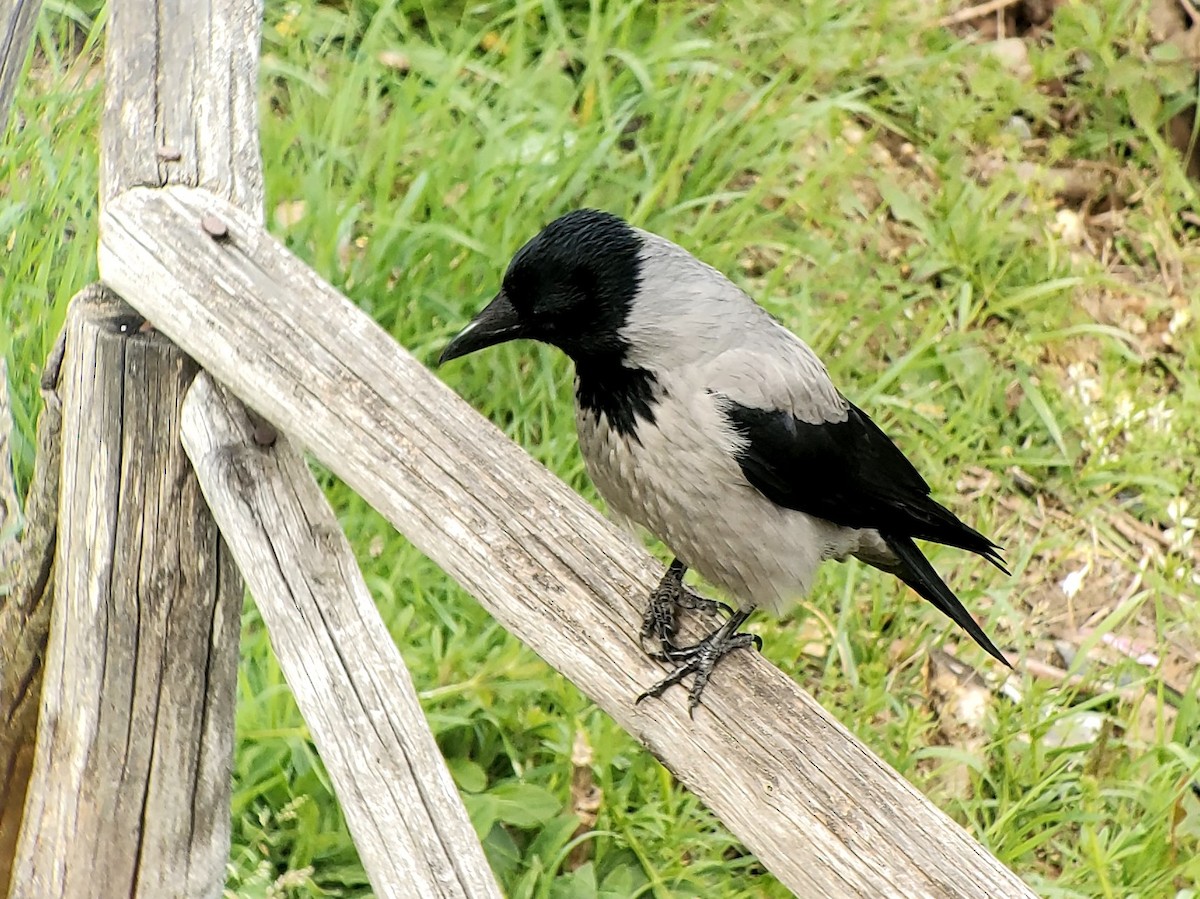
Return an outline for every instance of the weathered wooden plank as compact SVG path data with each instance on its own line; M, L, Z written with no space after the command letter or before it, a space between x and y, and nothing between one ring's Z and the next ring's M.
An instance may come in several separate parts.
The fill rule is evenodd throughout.
M42 679L53 594L61 456L62 407L58 389L61 359L59 346L48 361L41 383L43 408L37 427L37 456L28 496L21 540L7 545L16 551L0 560L0 702L0 892L7 896L28 782L32 771ZM93 285L80 294L91 297L102 289Z
M47 636L52 588L52 566L55 548L59 450L60 409L53 388L43 394L48 404L38 422L38 454L24 523L18 521L20 510L12 475L11 435L12 429L5 361L0 359L0 661L0 795L0 893L5 893L9 884L25 795L32 767L43 654ZM35 32L42 0L0 0L0 146L4 140L10 111ZM25 539L16 541L17 527L23 528Z
M218 896L223 883L230 827L228 806L236 677L236 656L242 592L230 555L224 551L178 437L183 397L197 368L159 333L140 333L125 304L108 295L75 302L68 314L66 363L63 375L63 439L56 586L42 693L37 745L11 890L12 897L81 896Z
M323 494L301 456L281 436L271 448L257 445L254 423L239 401L202 374L190 391L183 412L183 440L208 503L254 595L282 667L327 768L376 894L391 897L497 897L501 895L438 747L429 729L408 672L359 572L353 552Z
M801 896L940 897L1027 897L1033 895L1016 877L858 741L790 680L762 659L747 653L723 664L693 722L679 693L635 706L636 694L662 674L635 644L642 600L661 572L646 553L458 398L368 318L266 234L254 218L199 190L131 191L109 204L101 219L101 275L255 409L301 441L479 599L500 621L578 685L686 782L777 876ZM228 232L218 241L199 227L201 220L225 222Z
M20 527L21 511L14 480L12 446L13 422L11 408L8 376L6 360L0 356L0 570L4 569L10 553L10 546L15 544L15 536Z
M258 220L262 217L262 174L259 159L256 70L261 12L260 0L218 0L181 6L168 0L128 0L113 7L106 68L119 67L126 77L110 80L106 94L106 124L119 123L119 127L106 127L101 190L104 199L131 185L185 184L202 186L230 199ZM359 850L379 892L404 895L418 883L410 874L399 886L392 874L409 865L426 864L431 880L441 881L445 895L487 895L479 884L495 884L456 792L435 805L436 791L429 794L430 808L407 810L411 819L436 814L446 834L470 841L458 849L456 863L446 870L432 830L409 849L419 849L425 858L397 856L405 831L372 840L370 828L382 822L391 825L382 809L377 819L361 812L363 788L357 779L375 780L394 771L378 763L365 769L344 767L340 743L326 741L328 767L364 842ZM275 455L303 481L293 485L278 481L259 485L266 496L287 496L301 489L309 496L320 495L314 480L295 451L281 444ZM411 758L393 755L391 761L432 784L445 774L440 756L419 753ZM295 656L283 654L280 661L295 674L299 670ZM296 556L294 542L289 552L280 534L274 548L287 556ZM421 748L419 736L413 735L403 748ZM219 404L208 411L216 418L228 413ZM158 94L144 90L147 83L158 83ZM301 532L290 533L294 541L310 540ZM157 44L151 53L146 45L151 36ZM322 520L333 521L333 514L326 508ZM323 714L310 703L307 714ZM286 639L276 645L292 647Z
M263 0L114 0L109 7L105 64L105 108L102 132L101 203L130 187L178 184L203 187L227 198L254 216L262 217L263 180L257 118L257 72Z
M0 0L0 72L0 140L4 136L11 104L31 45L42 3L41 0Z

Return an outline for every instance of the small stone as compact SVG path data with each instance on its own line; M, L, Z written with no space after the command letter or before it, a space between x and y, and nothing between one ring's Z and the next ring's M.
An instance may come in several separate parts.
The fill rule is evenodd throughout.
M1085 223L1081 214L1069 209L1060 209L1056 214L1052 229L1059 234L1065 243L1074 246L1083 246L1087 240L1087 232Z
M1031 140L1033 136L1031 127L1027 120L1022 116L1018 115L1012 115L1005 126L1005 130L1016 137L1021 143Z
M396 50L383 50L378 55L378 61L385 67L403 74L407 73L411 67L411 62L410 58L406 53Z
M1014 37L997 40L985 45L985 49L999 61L1001 65L1011 73L1021 79L1029 79L1033 74L1033 69L1029 61L1028 48L1023 38Z

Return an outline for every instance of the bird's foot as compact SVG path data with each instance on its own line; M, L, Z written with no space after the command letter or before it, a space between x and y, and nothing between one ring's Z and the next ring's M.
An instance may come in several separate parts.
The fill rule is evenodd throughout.
M669 675L638 696L637 704L648 698L659 698L670 687L681 682L687 675L695 675L689 692L688 711L691 717L718 662L733 650L752 646L761 650L762 640L758 635L736 631L752 613L753 609L741 609L731 615L729 619L706 637L692 646L664 648L664 657L678 666Z
M724 603L702 597L682 584L687 567L676 558L668 568L658 586L651 592L643 618L639 639L643 649L648 654L660 660L669 660L672 654L682 649L674 642L678 631L678 610L696 611L703 614L716 615L722 611L731 616L734 611ZM646 639L654 637L661 647L660 653L646 649Z
M681 595L677 598L676 603L679 608L689 611L695 611L708 616L717 616L722 613L728 616L733 614L733 609L726 603L701 596L687 587L683 587Z

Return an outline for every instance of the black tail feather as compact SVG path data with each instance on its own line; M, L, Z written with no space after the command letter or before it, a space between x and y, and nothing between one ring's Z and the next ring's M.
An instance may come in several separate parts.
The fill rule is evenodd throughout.
M892 572L924 598L962 628L986 651L1003 664L1011 668L1011 664L989 638L927 560L911 538L882 534L884 541L896 556L900 564ZM1003 571L1007 572L993 548L990 554L974 549Z
M952 512L930 498L916 508L911 504L904 507L910 518L907 530L910 536L939 543L972 552L984 558L1006 575L1011 575L1000 552L1000 546L963 522Z

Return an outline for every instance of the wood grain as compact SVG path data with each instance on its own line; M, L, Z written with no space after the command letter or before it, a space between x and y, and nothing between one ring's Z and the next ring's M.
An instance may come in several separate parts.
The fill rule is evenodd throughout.
M55 589L34 762L11 889L12 897L91 896L215 897L220 894L228 851L230 769L238 639L242 589L179 442L180 407L197 368L159 333L139 334L126 304L107 295L75 302L69 311L63 389L63 444Z
M842 727L796 684L757 655L733 657L718 671L693 722L680 692L635 706L635 695L662 674L634 641L643 599L662 571L643 551L462 401L362 313L265 233L255 218L204 192L175 188L164 191L132 190L110 203L101 218L101 276L256 410L304 444L485 605L501 622L579 686L694 790L777 876L801 897L1032 897L1016 877ZM198 223L210 216L228 228L224 240L210 238Z
M8 116L33 38L42 3L41 0L0 0L0 139L4 138Z
M6 568L16 542L15 538L21 526L21 509L15 486L12 445L13 429L9 384L6 360L0 356L0 570Z
M59 387L61 357L55 348L41 381L43 409L38 421L36 441L37 450L21 538L4 547L15 550L0 562L0 691L0 893L7 895L34 757L40 697L53 596L61 458L62 411ZM79 296L96 296L102 288L89 286Z
M102 131L101 204L129 187L175 184L203 187L226 198L256 218L262 218L263 180L258 123L258 60L263 9L261 0L114 0L109 6L105 61L105 105Z
M344 534L302 457L281 437L269 448L255 442L255 424L238 401L202 374L193 387L184 406L183 439L211 509L248 582L284 672L330 776L371 883L380 897L500 897L500 892L425 717L404 663L372 600Z
M12 425L5 362L0 359L0 893L9 883L26 790L32 766L43 653L48 629L57 498L59 409L45 410L39 420L38 433L39 453L26 512L32 520L23 526L19 521L19 505L13 482L11 444ZM42 0L0 0L0 145L4 140L10 111L35 32ZM17 527L22 525L28 538L17 542ZM50 480L53 489L42 490Z
M262 219L262 179L257 122L256 68L262 5L256 0L210 0L182 13L177 5L160 0L129 0L114 7L114 21L153 23L161 43L157 55L170 70L144 73L143 77L154 77L164 92L158 97L126 87L128 80L112 81L106 95L106 120L127 123L107 134L108 150L102 170L102 195L106 198L131 184L185 184L202 186L230 199L256 220ZM378 822L362 815L356 837L363 837L358 850L378 892L399 895L417 883L411 878L398 881L393 875L407 866L422 867L447 895L482 895L480 883L495 883L456 791L451 801L405 811L415 821L434 815L445 817L445 832L470 838L454 868L446 869L442 846L429 838L406 845L416 856L388 856L403 845L403 831L381 842L371 838L371 830ZM364 777L374 790L382 776L407 767L409 775L439 783L445 764L438 755L393 756L394 768L342 769L337 744L325 743L334 754L325 759L343 802L361 806ZM301 489L311 498L317 486L297 453L282 443L277 453L289 472L303 477L303 482L262 484L263 496L284 496ZM136 69L154 62L136 28L126 28L108 48ZM292 654L294 645L284 638L275 643L282 665L296 676L307 661ZM298 531L276 535L276 548L295 558L296 543L312 539ZM221 75L213 85L195 85L193 67L199 67L200 77ZM211 414L216 421L229 412L214 401ZM389 782L388 790L401 790L404 781ZM421 747L419 736L401 748ZM319 715L323 712L311 704L305 714ZM320 517L325 523L334 519L329 509ZM338 689L352 689L343 681Z

